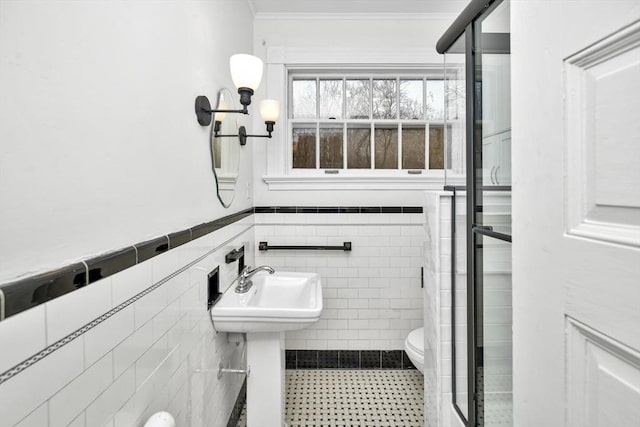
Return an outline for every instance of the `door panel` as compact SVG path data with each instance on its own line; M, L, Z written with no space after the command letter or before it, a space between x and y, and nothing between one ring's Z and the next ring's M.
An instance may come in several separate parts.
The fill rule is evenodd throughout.
M623 28L565 60L566 86L565 84L567 135L568 222L570 234L640 247L640 142L640 53L640 22Z
M515 426L635 426L640 424L640 242L637 201L640 193L640 106L637 101L640 85L640 1L578 1L512 1L512 111L514 147L513 154L513 192L514 410Z
M571 362L568 366L568 388L569 392L568 423L569 427L626 427L640 422L640 353L635 351L571 318L567 318L568 343L567 350L567 357Z

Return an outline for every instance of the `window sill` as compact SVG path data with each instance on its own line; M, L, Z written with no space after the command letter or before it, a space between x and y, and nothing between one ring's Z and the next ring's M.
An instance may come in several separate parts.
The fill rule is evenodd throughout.
M370 176L366 177L360 176L297 176L293 175L277 176L267 176L263 177L263 181L268 185L269 190L281 191L300 190L308 191L335 190L442 190L444 183L444 174L439 174L436 176Z

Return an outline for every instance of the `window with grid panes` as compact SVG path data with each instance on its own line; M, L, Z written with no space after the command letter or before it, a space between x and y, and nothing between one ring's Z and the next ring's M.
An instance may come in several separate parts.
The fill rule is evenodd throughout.
M338 75L334 74L314 75L297 73L290 76L289 85L289 108L288 117L292 151L291 155L293 169L322 170L338 173L342 170L377 170L418 171L444 168L444 84L441 76L428 77L408 74L367 75L363 74Z

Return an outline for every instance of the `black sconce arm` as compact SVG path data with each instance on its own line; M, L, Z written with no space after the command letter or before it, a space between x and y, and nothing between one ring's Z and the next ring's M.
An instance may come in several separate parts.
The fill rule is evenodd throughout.
M248 116L248 110L246 106L242 109L235 110L223 109L203 109L202 111L210 114L219 113L236 113L247 114Z
M215 121L213 129L214 131L214 138L227 137L238 137L241 146L247 145L246 144L248 137L259 138L272 138L273 126L274 122L267 122L267 135L251 135L247 134L245 126L239 126L237 135L227 135L219 134L220 130L221 122Z
M239 137L239 135L233 135L221 134L219 133L221 129L221 121L216 121L214 122L213 131L213 137L215 138L228 137Z
M250 135L246 133L246 129L244 126L240 126L239 131L238 129L239 135L238 135L240 142L241 146L246 144L246 140L248 137L257 138L272 138L273 126L276 122L266 122L267 126L267 130L268 134L266 135Z
M195 102L195 110L197 118L199 124L203 126L208 126L211 122L213 114L218 113L232 113L249 114L247 107L248 104L242 104L243 108L235 110L229 109L212 109L209 101L206 96L197 96Z

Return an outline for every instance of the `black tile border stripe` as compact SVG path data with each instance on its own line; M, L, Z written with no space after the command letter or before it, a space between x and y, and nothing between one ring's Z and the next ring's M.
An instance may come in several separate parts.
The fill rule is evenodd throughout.
M416 368L410 360L405 351L401 350L291 350L287 349L285 353L285 363L286 369L364 369L387 370L410 370Z
M226 245L235 239L237 235L223 242L199 257L137 294L90 322L68 335L54 343L48 346L39 352L4 372L0 373L0 385L7 381L26 369L87 332L146 295L160 287L172 279L195 265L213 253Z
M419 206L385 206L381 207L333 206L314 207L306 206L275 206L273 207L254 207L208 222L116 250L81 260L73 264L64 266L57 269L18 279L14 281L0 284L0 321L11 316L61 296L124 270L217 230L255 213L325 213L338 214L351 213L370 214L375 213L410 214L423 213L423 208Z
M95 282L120 272L168 251L254 214L254 207L245 210L202 224L120 249L89 258L83 259L73 264L6 283L0 285L0 321L21 312L44 303Z
M423 207L419 206L371 206L367 207L363 206L360 207L356 206L349 207L339 206L321 206L317 207L305 206L261 206L254 208L254 213L331 213L340 214L351 213L370 214L375 213L410 214L423 213Z

